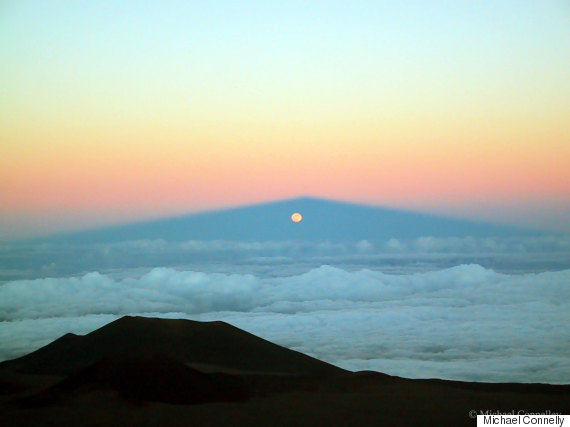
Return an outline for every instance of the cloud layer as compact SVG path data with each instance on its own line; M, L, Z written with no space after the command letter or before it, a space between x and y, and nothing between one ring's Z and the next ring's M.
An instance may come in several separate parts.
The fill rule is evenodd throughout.
M532 274L501 274L477 265L461 265L452 268L415 274L393 275L367 269L351 271L323 265L304 273L282 277L270 277L248 274L225 274L157 268L137 277L121 277L93 272L75 277L12 281L0 286L0 358L13 357L33 349L66 332L86 333L124 314L140 313L168 317L186 317L201 320L222 319L262 337L350 369L376 369L392 374L413 377L438 377L468 380L570 383L570 344L567 326L570 322L570 270Z
M439 238L427 236L408 240L393 239L374 241L362 240L357 242L307 241L270 241L256 242L191 240L182 242L168 242L164 240L141 240L102 244L28 243L0 243L0 283L18 279L31 279L47 277L78 276L91 271L107 273L140 268L149 269L158 266L173 267L199 271L280 276L300 274L325 264L351 270L364 268L379 269L386 272L408 273L412 271L437 270L463 264L478 264L493 270L508 273L570 269L570 235L490 238L456 237Z

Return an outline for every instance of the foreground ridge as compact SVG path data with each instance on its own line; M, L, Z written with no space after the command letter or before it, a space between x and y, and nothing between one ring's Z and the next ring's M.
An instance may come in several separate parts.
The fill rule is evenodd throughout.
M83 425L87 419L91 425L240 425L415 425L474 425L473 412L569 413L570 407L570 385L477 383L441 380L412 380L370 371L350 372L295 351L277 345L223 322L206 322L126 316L83 336L67 334L33 353L0 364L0 422L4 425Z

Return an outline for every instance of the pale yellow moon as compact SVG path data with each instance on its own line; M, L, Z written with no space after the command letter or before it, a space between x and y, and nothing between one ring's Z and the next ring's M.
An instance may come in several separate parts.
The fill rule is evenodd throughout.
M303 218L301 214L297 212L296 212L291 215L291 219L294 223L298 223L302 221Z

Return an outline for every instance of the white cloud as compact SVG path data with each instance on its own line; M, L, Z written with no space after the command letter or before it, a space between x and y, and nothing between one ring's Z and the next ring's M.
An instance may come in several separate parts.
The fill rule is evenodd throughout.
M362 253L370 253L374 251L374 245L368 241L366 240L362 240L355 244L357 252Z
M118 318L120 316L112 315L87 315L89 316L48 318L36 319L28 319L0 322L0 360L15 358L48 344L54 340L67 333L84 334L88 333Z
M370 270L349 271L329 266L322 266L301 274L283 277L179 271L171 268L155 268L141 276L116 278L95 272L76 277L13 281L0 285L0 358L12 357L38 347L66 332L85 333L121 315L137 313L168 317L186 317L201 320L221 319L270 340L351 369L376 369L392 374L413 377L441 377L467 380L570 382L570 344L567 326L570 322L570 270L532 274L501 274L477 265L463 265L452 268L424 273L392 275Z
M460 237L438 238L428 236L410 240L393 239L376 241L362 240L357 242L307 241L275 241L247 242L218 240L210 241L193 240L182 242L170 242L163 240L141 240L101 244L53 244L16 243L0 245L0 283L18 279L77 276L90 271L112 274L129 269L149 269L158 265L166 267L174 266L204 271L232 273L252 272L259 276L263 272L270 276L298 274L324 264L334 265L352 270L365 266L386 271L401 272L437 270L459 264L476 263L497 271L512 272L558 270L570 268L570 235L549 236L489 238ZM257 268L272 264L273 268Z

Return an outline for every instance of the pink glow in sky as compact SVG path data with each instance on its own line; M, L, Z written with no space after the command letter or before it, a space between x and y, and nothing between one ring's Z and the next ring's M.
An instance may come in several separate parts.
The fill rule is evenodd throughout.
M239 7L160 2L149 8L130 1L84 5L73 2L57 3L25 1L2 6L0 52L7 66L0 72L5 83L0 101L0 237L13 237L177 214L304 195L347 200L570 232L570 76L568 9L563 2L460 2L444 6L437 3L363 2L308 7L302 2L256 4L241 1Z

